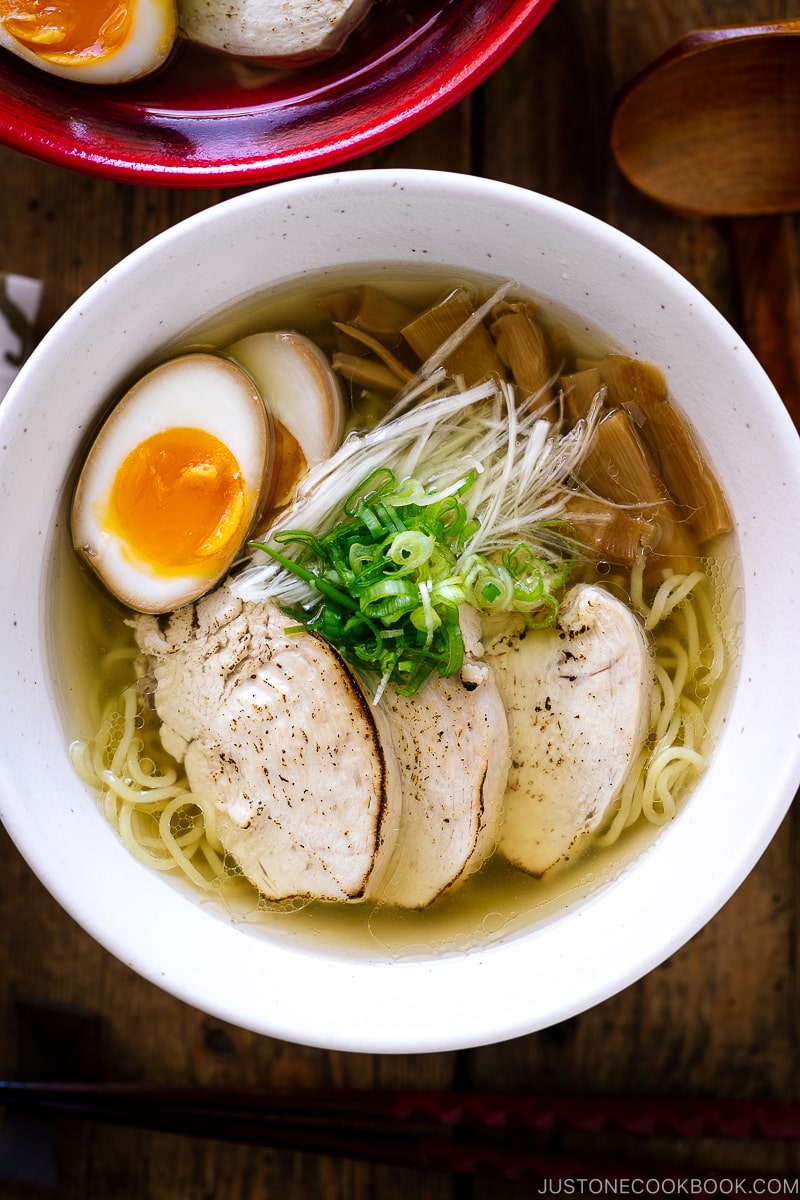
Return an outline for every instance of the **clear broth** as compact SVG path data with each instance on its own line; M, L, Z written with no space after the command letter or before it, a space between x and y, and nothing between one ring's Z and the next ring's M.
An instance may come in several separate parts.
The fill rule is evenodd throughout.
M245 880L231 879L219 893L206 893L171 875L168 881L214 907L221 917L245 924L253 933L301 941L330 952L393 958L461 952L527 931L535 924L550 920L612 882L632 861L651 849L661 829L641 819L608 847L599 847L591 837L578 844L568 859L539 878L525 874L495 854L476 872L421 911L400 910L374 902L266 901ZM99 705L126 685L123 676L111 676L98 691L98 666L106 652L126 639L133 646L133 635L124 622L128 613L80 562L69 540L68 503L73 489L69 486L57 533L51 593L54 599L51 650L61 684L64 720L69 740L95 736ZM347 284L369 282L422 309L460 284L478 291L482 299L491 289L491 282L417 271L407 276L376 270L351 272L271 293L214 316L169 346L141 370L187 349L220 348L249 333L272 328L291 328L312 336L328 353L333 349L329 316L319 310L318 299ZM714 606L726 647L727 668L706 703L703 714L709 731L706 748L712 746L724 716L727 695L735 674L735 650L740 620L736 612L737 562L733 537L729 534L704 562L714 589ZM534 297L546 328L567 326L571 345L579 355L591 357L617 349L593 329ZM353 425L365 423L357 409L351 414ZM605 577L587 568L585 579Z

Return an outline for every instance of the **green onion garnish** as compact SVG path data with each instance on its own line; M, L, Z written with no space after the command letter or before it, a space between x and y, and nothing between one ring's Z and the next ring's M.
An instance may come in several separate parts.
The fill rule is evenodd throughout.
M323 635L355 670L380 676L377 699L389 683L404 695L413 695L434 671L445 677L459 672L465 652L459 622L459 607L465 603L483 611L521 611L532 628L552 624L559 608L554 594L564 586L572 565L568 562L554 565L541 559L527 543L520 543L499 560L469 551L469 542L480 526L477 518L471 517L461 499L474 482L474 473L461 480L457 488L446 494L427 492L413 477L397 481L391 469L381 468L371 473L344 501L341 519L327 532L318 536L304 530L280 530L273 537L281 548L261 542L250 543L307 583L321 598L321 604L292 614L306 627Z

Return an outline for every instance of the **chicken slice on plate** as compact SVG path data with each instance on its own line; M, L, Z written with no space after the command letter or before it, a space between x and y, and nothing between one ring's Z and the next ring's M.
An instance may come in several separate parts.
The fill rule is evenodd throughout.
M384 695L402 778L403 806L395 853L389 865L381 899L408 908L425 908L453 883L476 870L496 846L510 757L506 714L493 676L487 666L468 655L461 673L447 678L433 675L411 699L388 691Z
M165 748L184 764L191 789L215 803L217 837L264 896L276 899L298 896L342 900L359 899L379 878L393 847L400 810L399 776L390 736L380 735L386 717L370 705L354 676L330 646L314 634L285 634L288 618L269 602L248 603L235 598L224 588L164 619L141 616L134 621L137 640L156 682L155 701Z
M190 40L223 52L279 64L282 60L294 65L303 65L329 56L340 49L351 32L364 17L371 6L372 0L301 0L292 4L279 0L227 0L223 5L214 0L179 0L181 32Z
M599 827L620 790L646 734L653 669L645 634L635 615L624 604L599 586L578 585L567 594L555 627L544 630L494 636L486 645L486 655L495 673L508 716L512 759L499 849L506 858L521 869L539 876L565 857L580 838Z

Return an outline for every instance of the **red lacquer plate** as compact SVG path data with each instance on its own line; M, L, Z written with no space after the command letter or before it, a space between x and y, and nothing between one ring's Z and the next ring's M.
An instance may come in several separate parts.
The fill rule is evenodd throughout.
M438 115L476 87L516 49L552 7L554 0L378 0L365 22L352 34L344 49L327 61L299 70L281 72L226 59L184 44L156 77L123 87L98 87L55 79L0 50L0 140L12 148L56 165L124 182L188 187L235 186L281 179L324 169L381 147Z

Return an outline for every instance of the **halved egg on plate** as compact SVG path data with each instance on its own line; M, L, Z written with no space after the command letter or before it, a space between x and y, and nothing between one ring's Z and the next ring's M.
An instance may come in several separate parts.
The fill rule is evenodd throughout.
M149 372L125 394L100 429L83 466L73 500L71 518L74 546L111 592L134 610L150 613L170 612L204 594L224 576L243 548L270 488L273 460L272 422L260 395L248 374L231 361L210 353L190 353L171 360Z
M46 0L0 0L0 45L37 67L63 78L98 84L118 84L138 79L154 71L166 61L175 43L178 31L176 0Z

